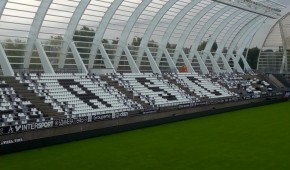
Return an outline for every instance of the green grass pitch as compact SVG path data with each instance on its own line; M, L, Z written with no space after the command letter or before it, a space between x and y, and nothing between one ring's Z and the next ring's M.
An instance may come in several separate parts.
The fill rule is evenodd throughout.
M38 169L42 170L65 169L123 170L131 170L150 169L148 170L162 169L191 170L195 169L200 170L222 170L226 169L235 170L264 170L268 169L277 170L290 170L290 101L276 104L242 110L211 116L168 124L121 133L58 145L0 156L0 170L8 170Z

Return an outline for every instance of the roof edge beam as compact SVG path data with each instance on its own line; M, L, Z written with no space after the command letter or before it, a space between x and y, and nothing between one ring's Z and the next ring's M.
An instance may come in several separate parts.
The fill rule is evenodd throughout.
M269 6L264 5L258 2L249 1L241 0L212 0L226 5L227 5L244 10L254 13L264 16L274 19L276 19L280 17L282 15L280 14L281 10L280 9L271 7Z

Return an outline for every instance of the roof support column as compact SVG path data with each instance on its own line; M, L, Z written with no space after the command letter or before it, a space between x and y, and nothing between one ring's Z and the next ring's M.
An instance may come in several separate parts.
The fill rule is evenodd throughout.
M247 32L253 28L257 27L263 20L264 22L264 17L258 16L260 17L258 17L254 19L241 29L237 35L235 37L230 44L227 54L233 53L235 49L239 42L246 33L247 35Z
M2 14L8 1L9 0L1 0L0 3L0 20L2 15Z
M151 67L154 74L155 73L162 74L160 70L153 57L148 47L145 49L145 51L146 53Z
M217 12L213 17L208 20L202 29L201 29L197 35L196 39L193 44L189 54L189 59L191 62L194 55L194 51L197 51L198 47L208 30L216 20L222 16L226 11L230 10L230 7L227 6ZM215 72L219 72L221 71L216 61L211 59L211 62L213 66Z
M37 50L40 57L41 63L45 73L48 73L55 74L54 70L47 56L39 39L35 40L35 45Z
M153 0L143 0L134 11L128 20L127 23L124 28L121 34L120 38L118 42L118 46L116 52L114 63L114 68L117 69L119 64L120 59L124 48L125 48L127 44L128 38L135 24L142 13L150 3Z
M165 49L164 52L166 58L168 63L171 70L171 71L175 71L177 74L179 72L177 68L176 67L176 66L171 57L167 49Z
M233 24L233 25L225 35L221 41L216 52L214 56L215 60L218 61L220 57L221 59L222 57L222 60L224 64L224 67L226 62L229 66L228 62L225 57L223 53L222 54L224 47L225 49L225 46L227 42L232 35L242 24L248 20L248 19L252 14L248 13L250 14L248 14L244 17L239 20L236 24ZM240 68L238 68L239 72L243 70ZM232 72L232 69L230 68L231 71L229 72Z
M209 71L205 64L200 55L197 51L194 51L194 54L192 59L189 59L189 60L191 64L194 57L195 56L199 64L200 68L200 70L201 70L203 74L208 74L209 72Z
M138 52L136 64L140 67L141 62L143 57L144 51L147 48L148 44L149 41L152 34L160 21L166 13L176 2L176 0L170 0L161 8L153 19L150 23L145 32L142 38Z
M195 16L194 16L186 27L183 33L179 39L178 42L179 42L176 47L175 50L174 57L173 55L173 60L176 64L178 59L178 58L183 50L184 45L189 35L193 28L206 13L210 11L213 7L217 5L218 4L214 2L208 5ZM202 60L199 59L200 58L199 53L197 57L198 59L200 65L201 65L201 69L204 74L209 72L208 71L208 70L205 66ZM190 62L191 64L191 61Z
M224 20L222 22L219 26L214 32L209 39L204 50L204 56L203 54L202 58L204 61L208 58L206 57L215 58L212 55L211 50L214 43L217 38L225 28L233 19L243 13L241 12L243 11L238 11L240 12L235 12L235 13L230 15ZM225 61L223 58L223 62L225 67L228 72L232 72L232 70L228 63L229 62L224 62Z
M257 19L259 21L253 20L247 25L242 29L240 31L233 40L230 45L229 49L227 53L227 59L228 61L231 57L235 63L234 69L235 68L236 70L239 66L240 68L239 61L240 58L234 57L233 53L235 48L243 37L249 36L249 34L262 24L263 20L264 22L265 17L261 17ZM248 64L247 62L246 65Z
M165 49L166 49L167 42L168 42L174 30L179 23L186 14L197 4L202 0L193 0L180 11L174 18L171 23L168 27L164 34L158 47L158 51L156 57L156 62L159 66L160 62L160 61Z
M28 37L26 48L25 56L24 61L24 68L29 68L33 47L34 43L38 37L41 26L48 10L53 0L44 0L46 1L41 1L41 3L35 15L35 17L33 20Z
M98 27L95 35L93 41L92 46L90 51L89 62L88 67L89 69L93 67L94 61L96 57L98 49L102 43L102 41L103 37L108 25L110 22L113 16L121 4L122 4L123 0L114 0L111 4L110 6L103 17L103 18L99 24L99 27ZM104 59L107 56L103 56Z
M108 55L103 45L104 44L100 44L99 49L104 60L105 67L111 69L113 69L113 72L116 72L114 68Z
M124 51L127 57L128 62L131 69L132 73L140 73L140 72L131 54L127 46L125 46Z
M280 70L280 74L281 73L285 72L283 71L287 72L288 68L287 55L288 57L287 50L287 46L285 38L285 34L283 26L281 20L277 22L279 22L280 31L282 36L280 37L282 37L283 51L283 57L281 66Z
M5 52L3 48L1 42L0 45L0 61L2 62L0 62L2 70L4 76L13 76L14 74L14 72L9 61Z
M80 55L79 54L74 42L71 41L69 45L69 46L71 49L75 62L77 66L78 70L81 70L81 73L88 73L88 70L86 68L84 62L83 64L83 60L82 60Z
M255 34L256 34L259 29L263 24L263 22L261 22L258 26L254 28L249 31L248 32L248 33L244 35L243 39L242 44L237 52L237 59L239 62L240 58L241 58L244 64L244 70L249 71L251 71L252 70L247 61L243 55L243 53L247 45L250 44L251 40Z
M71 18L68 24L66 31L64 35L64 42L62 43L60 56L59 59L59 68L63 68L65 64L66 57L68 50L69 45L70 45L73 40L73 37L78 24L85 10L89 4L91 0L82 0L78 5ZM77 50L76 52L78 52ZM75 44L74 45L75 47Z
M0 61L2 62L0 62L3 74L5 75L3 76L13 76L14 74L14 72L9 61L5 52L1 43L0 44ZM2 15L2 14L5 8L6 4L9 1L7 0L3 0L1 1L0 2L0 20Z
M187 68L189 73L195 73L195 72L191 64L183 50L182 50L180 54L181 54L183 60L185 65L186 65Z

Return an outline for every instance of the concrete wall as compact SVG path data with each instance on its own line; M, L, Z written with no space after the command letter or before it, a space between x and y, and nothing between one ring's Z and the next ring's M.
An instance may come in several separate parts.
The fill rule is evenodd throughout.
M252 107L270 104L283 101L287 99L280 98L262 98L235 102L201 106L197 107L171 110L164 111L156 113L145 114L136 116L131 116L123 118L109 120L105 120L97 122L73 125L65 127L54 128L44 129L27 132L5 135L0 136L0 141L18 139L22 139L22 142L9 144L0 146L0 154L10 153L12 152L29 149L50 145L62 143L77 140L108 134L136 129L171 122L211 115L236 110Z

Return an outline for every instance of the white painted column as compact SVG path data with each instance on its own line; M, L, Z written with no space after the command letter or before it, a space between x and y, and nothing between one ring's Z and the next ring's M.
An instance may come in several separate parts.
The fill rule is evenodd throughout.
M30 64L33 47L33 46L35 42L38 37L39 33L40 30L44 19L51 4L53 0L43 0L40 5L36 13L31 26L28 36L24 61L24 68L29 68L29 64Z
M160 61L165 49L166 49L166 46L175 29L185 15L197 4L202 0L194 0L191 2L182 9L174 18L171 23L168 27L163 36L161 39L161 41L158 46L158 51L156 57L156 62L159 66L160 62Z
M143 0L138 6L132 14L128 20L127 23L124 28L121 34L120 38L118 42L118 46L116 52L114 63L114 68L117 69L118 67L121 56L124 49L127 45L127 42L130 34L135 24L142 13L148 6L152 0ZM128 55L127 58L129 57Z
M14 74L14 72L9 61L5 52L3 48L1 42L0 45L0 61L2 62L0 62L2 70L4 76L13 76Z
M195 16L192 18L186 27L178 41L173 58L174 63L176 63L180 54L183 50L184 45L189 35L193 28L200 20L204 15L217 5L218 4L214 2L208 5ZM204 63L203 62L200 58L199 53L197 57L197 58L201 67L201 69L204 74L208 73L208 69L206 68Z
M63 68L64 67L67 54L69 45L70 45L73 40L73 37L75 33L77 26L84 12L89 4L91 0L82 0L78 5L75 10L68 24L66 31L64 35L63 43L62 43L60 56L59 61L59 68ZM77 53L79 52L77 51L76 51Z
M190 50L189 57L188 57L191 62L194 56L196 50L197 52L198 47L202 41L203 38L210 28L215 21L223 15L226 11L230 10L230 7L226 6L218 11L214 16L210 18L199 32L194 42L193 43L192 48ZM216 61L211 59L211 62L213 66L213 68L215 72L219 72L221 71Z
M9 61L5 52L1 43L0 41L0 61L2 62L0 62L2 70L4 76L13 76L14 74L14 72ZM0 3L0 20L2 15L2 14L8 1L9 0L1 0Z
M160 70L153 57L148 47L145 49L146 55L147 53L147 57L148 59L153 72L154 73L162 74Z
M176 2L176 0L171 0L167 2L157 13L148 26L142 38L138 52L137 59L136 63L139 68L143 57L144 51L147 47L149 41L152 34L160 21L166 13Z
M54 70L47 56L39 39L38 39L36 40L35 41L35 45L37 50L40 57L41 63L43 67L45 73L48 73L55 74Z
M77 66L78 70L81 70L81 73L88 73L88 70L87 70L83 61L81 58L81 56L79 54L74 42L72 40L69 45L69 46L71 49L75 62Z
M215 57L212 56L211 49L214 43L217 38L230 22L235 18L242 14L243 12L240 10L239 12L235 11L234 12L233 14L229 15L226 19L222 21L218 27L213 33L210 37L205 47L204 52L204 56L203 54L202 58L205 62L208 56L209 58L210 56L211 60ZM228 72L232 72L232 70L228 63L229 62L224 62L224 65L226 69ZM227 60L222 60L225 61Z
M0 3L0 20L2 15L2 14L8 1L9 0L1 0Z
M92 46L90 51L89 62L88 67L89 69L93 67L94 61L96 57L98 49L102 43L102 40L106 30L113 16L121 4L122 4L123 0L114 0L111 4L110 6L103 17L102 18L101 22L100 22L93 40ZM102 57L105 59L108 55L103 55ZM108 59L107 57L107 62L110 61L109 57Z

